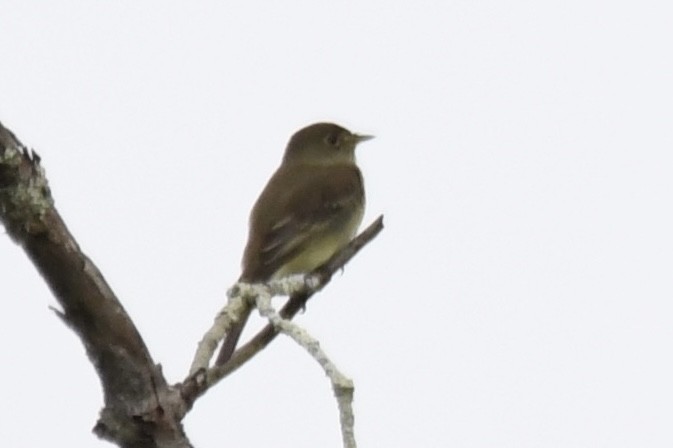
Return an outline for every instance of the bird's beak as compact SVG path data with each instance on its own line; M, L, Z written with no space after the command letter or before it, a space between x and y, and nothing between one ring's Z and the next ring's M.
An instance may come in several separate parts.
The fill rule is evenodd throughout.
M356 144L369 140L373 139L375 137L372 135L367 135L353 134L354 140Z

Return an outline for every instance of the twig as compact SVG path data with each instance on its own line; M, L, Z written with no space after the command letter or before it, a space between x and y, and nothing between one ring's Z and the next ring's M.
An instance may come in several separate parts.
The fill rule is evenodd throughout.
M236 321L238 321L246 308L246 297L242 294L230 296L227 304L217 315L210 329L204 335L202 339L199 343L190 370L190 376L201 370L207 369L212 358L219 343L226 335Z
M352 380L343 375L322 349L318 341L305 330L291 321L281 317L271 304L272 291L261 285L257 291L256 305L261 315L267 318L276 329L290 337L308 352L321 366L330 380L334 391L340 413L340 423L344 448L356 448L354 433L354 417L352 406L354 387Z
M311 296L328 284L334 274L353 258L360 250L377 236L383 228L383 216L380 216L345 247L324 264L308 276L309 281L293 293L279 313L283 319L292 319L298 311L304 308L306 303ZM199 370L191 374L180 384L176 386L181 388L182 394L189 406L210 388L243 365L269 344L279 332L269 323L246 343L234 352L229 360L223 365L211 367L205 371Z

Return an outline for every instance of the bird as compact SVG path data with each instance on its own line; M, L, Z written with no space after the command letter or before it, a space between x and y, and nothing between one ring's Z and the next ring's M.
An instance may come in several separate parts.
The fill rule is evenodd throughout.
M281 163L262 191L250 213L248 238L242 260L242 272L238 282L251 283L264 283L293 275L309 273L324 263L352 240L362 220L365 206L365 197L363 177L356 163L355 150L359 143L372 139L371 135L356 134L334 123L321 122L304 127L292 135L286 147ZM224 364L231 356L252 309L251 305L247 306L240 318L227 333L218 356L217 364Z

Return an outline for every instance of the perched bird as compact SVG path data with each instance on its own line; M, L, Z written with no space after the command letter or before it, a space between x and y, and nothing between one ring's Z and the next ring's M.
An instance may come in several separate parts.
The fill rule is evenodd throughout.
M252 209L249 222L249 235L242 262L242 272L239 281L249 283L261 283L295 274L308 273L318 267L352 240L360 224L364 213L365 199L362 175L356 164L354 151L358 143L368 140L373 136L355 134L340 126L330 123L317 123L301 129L292 136L286 148L281 164L268 182ZM216 362L221 365L230 358L251 311L249 308L228 332Z

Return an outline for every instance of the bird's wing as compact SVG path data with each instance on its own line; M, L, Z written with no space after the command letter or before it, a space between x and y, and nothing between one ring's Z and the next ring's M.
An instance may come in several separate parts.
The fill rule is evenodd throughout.
M361 206L364 197L362 179L359 169L353 165L323 167L298 167L293 170L279 170L268 183L253 211L251 218L251 234L244 256L244 271L242 277L250 281L266 281L278 270L321 238L332 229L345 224L351 218L355 208ZM266 209L261 209L260 204L267 205ZM287 182L294 177L299 181ZM285 189L279 189L278 185L284 185Z

